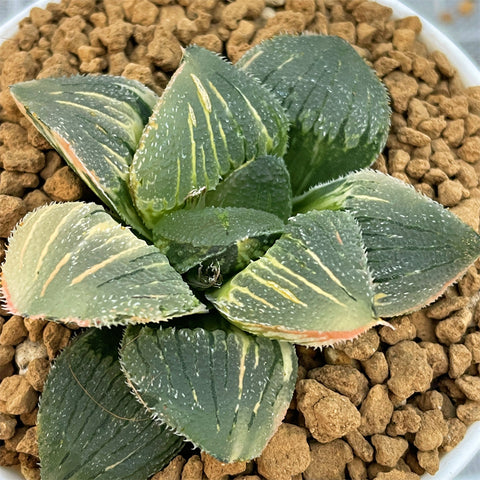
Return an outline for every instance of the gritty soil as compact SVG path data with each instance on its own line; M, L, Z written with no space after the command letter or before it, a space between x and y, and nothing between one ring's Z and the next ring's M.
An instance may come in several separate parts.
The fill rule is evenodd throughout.
M182 58L182 47L193 42L237 61L248 48L275 34L309 32L337 35L347 40L374 69L390 91L393 114L387 145L373 167L413 185L417 190L443 204L478 231L480 216L480 87L464 88L448 59L440 51L430 52L416 39L423 26L416 16L392 21L390 9L373 2L360 0L63 0L44 9L35 8L21 23L19 33L0 45L0 262L11 230L27 212L53 201L70 201L94 197L16 108L7 87L18 81L80 73L109 73L139 80L160 94ZM152 479L157 480L333 480L342 479L415 480L425 472L436 473L442 453L452 450L473 422L480 420L480 311L477 307L480 279L478 262L435 303L418 312L391 320L395 329L383 326L372 329L354 341L321 350L298 347L299 367L296 393L283 423L258 460L226 465L201 452L188 448ZM0 309L0 466L20 465L26 480L39 479L36 425L37 403L53 358L68 344L73 331L63 325L13 316Z

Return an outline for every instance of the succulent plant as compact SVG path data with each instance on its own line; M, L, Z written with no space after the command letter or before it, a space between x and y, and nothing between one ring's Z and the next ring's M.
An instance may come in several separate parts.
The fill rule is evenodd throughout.
M318 347L353 338L390 317L410 312L436 299L480 254L480 236L446 209L400 181L369 169L386 142L390 119L389 99L385 87L354 49L338 37L284 35L252 47L236 65L200 47L187 47L182 63L160 98L138 82L108 75L45 79L12 85L11 92L18 105L105 205L77 202L47 205L25 216L11 236L1 278L4 302L10 313L88 327L58 357L46 383L39 412L39 445L43 479L143 479L163 467L183 446L183 437L225 463L258 457L280 423L292 398L298 368L294 344Z

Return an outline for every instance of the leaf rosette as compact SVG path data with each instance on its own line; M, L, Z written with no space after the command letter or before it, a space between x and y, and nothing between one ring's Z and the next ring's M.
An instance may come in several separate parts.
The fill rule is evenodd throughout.
M392 177L367 170L384 146L389 128L389 101L385 87L354 49L339 38L315 35L294 36L280 35L253 48L235 65L199 47L187 47L181 65L160 98L139 83L104 75L40 80L13 85L11 93L26 114L107 207L79 202L49 205L27 215L11 235L2 274L2 290L6 308L12 313L87 326L127 325L127 329L93 330L83 334L59 357L45 387L39 419L42 478L102 479L119 478L145 480L149 463L160 469L178 450L178 439L170 429L222 461L248 460L259 455L279 425L292 397L296 374L295 344L320 346L351 339L389 317L416 310L439 295L480 256L480 236L450 212ZM161 447L140 456L138 440L148 446L161 437ZM148 418L141 433L127 418ZM122 336L120 359L116 353Z

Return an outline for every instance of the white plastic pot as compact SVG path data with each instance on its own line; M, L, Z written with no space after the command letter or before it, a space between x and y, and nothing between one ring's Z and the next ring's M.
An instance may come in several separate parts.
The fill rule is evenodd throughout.
M416 15L422 20L423 28L419 38L430 50L441 50L457 70L465 86L473 86L480 85L480 71L476 66L465 54L462 50L458 47L446 36L434 26L408 7L397 0L377 0L381 3L392 8L394 13L394 18L402 18L407 16ZM466 436L455 449L442 457L439 471L433 476L426 474L421 478L425 480L453 480L473 458L476 454L480 454L480 421L468 428ZM16 33L18 24L22 19L28 16L31 7L44 7L53 0L40 0L32 3L30 7L22 12L0 27L0 42L11 37ZM23 480L17 470L0 467L0 480Z

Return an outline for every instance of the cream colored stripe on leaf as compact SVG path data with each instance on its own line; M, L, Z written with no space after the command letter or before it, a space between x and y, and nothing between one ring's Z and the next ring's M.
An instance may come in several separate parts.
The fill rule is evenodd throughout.
M103 268L108 265L122 257L128 255L132 252L138 250L143 249L144 245L141 244L131 248L123 251L116 254L89 268L81 274L76 277L71 281L70 286L72 286L79 283L89 276L95 273Z

